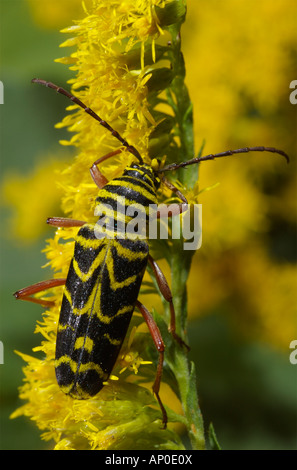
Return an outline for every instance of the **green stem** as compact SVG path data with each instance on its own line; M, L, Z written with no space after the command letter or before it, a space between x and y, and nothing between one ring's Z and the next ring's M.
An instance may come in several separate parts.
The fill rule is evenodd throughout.
M193 449L205 449L204 429L202 417L198 401L196 384L195 365L189 362L188 355L184 348L176 347L175 352L174 365L175 375L178 385L181 401L186 419L187 423L187 430ZM172 256L171 262L172 282L172 287L177 323L177 332L183 331L186 327L187 307L187 298L186 281L190 266L183 262L183 254L179 252Z
M180 141L180 150L177 161L185 161L193 157L194 153L193 118L192 109L192 104L185 83L185 67L183 57L181 52L180 25L171 26L172 48L172 66L175 77L170 86L170 92L175 98L174 106L177 124L177 131ZM194 364L189 362L188 356L185 348L175 347L175 374L179 389L180 396L187 423L187 429L189 438L193 449L205 449L205 444L204 429L202 417L198 402L195 371ZM173 240L173 246L170 259L172 282L172 290L176 314L176 327L177 333L183 336L187 326L187 290L186 285L194 252L184 250L183 239L178 240ZM177 178L188 187L193 187L197 180L198 174L198 169L195 171L180 171Z

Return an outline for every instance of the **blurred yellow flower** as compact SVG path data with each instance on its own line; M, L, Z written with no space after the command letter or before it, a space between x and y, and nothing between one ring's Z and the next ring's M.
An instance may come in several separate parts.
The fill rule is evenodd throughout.
M62 156L58 157L47 156L46 158L42 158L43 162L34 168L30 175L19 174L17 170L5 175L2 188L3 201L5 205L14 208L9 222L10 226L9 235L16 239L20 242L25 244L34 241L41 235L42 235L47 227L46 222L47 217L55 212L57 215L60 211L60 202L62 191L59 185L60 177L61 172L65 166Z
M34 0L26 0L30 8L32 16L35 21L40 27L58 30L57 29L61 28L72 21L73 17L77 19L83 16L83 9L81 0L52 0L49 2L42 2ZM85 0L86 4L90 3L90 0Z
M294 76L294 58L296 54L296 25L297 5L294 0L259 1L251 0L247 2L210 0L204 1L188 0L187 27L183 29L183 50L188 68L186 81L194 106L194 125L196 142L206 141L205 150L207 154L234 148L261 144L283 148L292 156L289 168L271 155L252 155L201 164L199 171L199 190L220 183L211 190L200 193L199 202L203 204L203 239L201 248L194 257L189 283L189 310L191 317L220 311L233 312L239 298L242 306L236 326L244 325L244 334L271 344L286 351L291 338L296 336L294 287L296 283L294 252L275 255L273 248L276 242L281 247L288 245L288 237L295 238L293 225L296 221L296 161L294 157L296 146L295 111L288 98L290 77ZM282 282L276 282L276 274L288 282L288 291L284 291ZM251 284L242 281L241 288L237 280L249 277ZM257 308L248 301L252 298L257 299ZM229 279L229 269L233 262L233 275ZM272 328L272 323L278 323L282 327ZM269 283L271 289L263 292ZM268 313L271 306L271 324ZM264 311L268 312L263 322ZM279 239L274 240L277 231Z

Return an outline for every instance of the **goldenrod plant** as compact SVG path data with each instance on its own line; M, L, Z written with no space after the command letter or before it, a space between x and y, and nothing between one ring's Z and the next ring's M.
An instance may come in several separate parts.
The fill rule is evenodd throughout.
M162 159L166 154L168 163L183 161L192 157L194 153L192 126L192 105L184 82L185 68L181 48L180 29L186 14L185 1L113 1L108 3L98 0L94 0L82 19L62 32L72 35L61 46L75 48L71 55L58 60L68 65L76 74L69 82L74 94L99 114L129 142L137 147L144 161L149 162L156 157ZM20 397L27 402L14 413L13 417L24 414L32 419L43 432L42 437L47 440L53 439L57 449L184 449L178 430L185 429L193 449L204 449L205 443L202 417L198 404L194 363L188 361L187 350L175 341L168 332L166 322L169 318L168 305L162 318L161 311L153 312L166 344L166 358L161 390L161 395L168 414L168 425L166 430L162 428L160 413L151 390L156 358L151 338L137 314L131 323L130 331L109 381L98 395L88 400L78 400L65 395L57 385L54 372L54 358L56 331L61 300L61 288L55 288L50 298L55 301L55 306L47 310L37 328L44 338L41 346L34 349L43 352L44 358L38 359L19 353L28 363L24 370L26 383L20 388ZM69 141L62 141L62 145L75 145L78 153L73 163L60 173L60 185L63 189L62 204L64 214L75 219L95 222L94 213L96 195L98 190L90 178L88 169L97 158L115 149L116 142L113 136L82 110L71 104L67 109L71 111L57 127L66 126L72 134ZM157 258L164 257L171 267L173 296L176 314L176 329L178 334L186 334L187 318L186 283L193 251L183 251L183 240L163 241L153 243L151 249ZM49 264L58 278L65 278L73 251L73 240L78 229L59 228L45 249ZM106 164L102 170L107 179L111 179L123 170L131 156L124 151L115 162ZM197 169L180 173L180 186L194 188L197 178ZM187 194L190 203L197 201L194 191ZM149 283L150 290L158 288Z

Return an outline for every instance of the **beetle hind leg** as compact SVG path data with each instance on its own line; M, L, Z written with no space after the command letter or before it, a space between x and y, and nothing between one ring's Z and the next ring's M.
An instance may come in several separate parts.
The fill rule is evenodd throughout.
M182 339L176 332L176 325L175 318L176 318L172 294L168 284L164 275L156 261L149 255L149 262L151 265L161 293L166 301L169 303L170 313L170 324L168 329L170 333L171 333L173 337L181 346L186 347L187 350L190 350L190 348Z
M161 380L163 369L164 356L165 346L160 332L158 327L149 311L148 311L144 305L137 301L136 306L140 311L147 325L155 345L158 351L159 355L159 360L155 380L152 388L160 407L162 414L162 419L164 430L167 426L168 417L167 419L167 413L159 395Z
M57 286L65 285L66 279L57 278L39 282L30 286L21 289L13 294L16 299L24 300L39 304L45 307L51 307L55 305L55 302L53 301L31 297L35 294Z

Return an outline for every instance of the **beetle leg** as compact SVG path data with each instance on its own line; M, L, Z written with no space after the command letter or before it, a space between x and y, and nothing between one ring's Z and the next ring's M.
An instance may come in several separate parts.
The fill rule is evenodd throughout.
M46 223L52 226L61 227L78 227L82 226L87 222L83 221L69 218L55 217L51 217L47 219Z
M45 307L51 307L55 305L55 302L47 300L40 299L32 297L31 296L35 294L54 287L65 285L66 279L57 278L39 282L30 286L21 289L13 294L16 299L24 300L39 304Z
M170 324L168 329L171 334L176 341L182 346L184 346L189 350L190 348L180 337L176 332L175 311L173 301L173 297L170 288L164 275L156 261L149 255L148 259L153 269L159 288L161 293L165 299L169 303L170 313Z
M184 342L176 332L175 311L173 303L173 299L171 291L164 275L159 266L153 258L149 254L149 261L153 269L159 288L161 293L165 299L169 303L170 313L170 322L169 331L177 342L181 345L186 347L189 351L189 346ZM188 209L188 202L185 196L169 181L165 178L162 179L163 183L183 201L181 204L175 204L172 210L168 211L168 206L164 205L157 209L157 218L160 218L164 216L168 217L168 215L173 216L180 214Z
M157 208L157 213L156 218L168 217L170 213L170 217L181 214L181 213L186 211L188 208L188 202L186 198L170 181L165 178L161 179L165 185L174 193L175 193L178 198L183 201L182 203L178 204L173 204L171 205L169 213L168 212L168 205L163 205L165 204L159 205L161 206Z
M159 354L159 360L157 368L157 372L153 386L153 392L156 397L162 412L164 429L166 428L168 419L166 411L162 402L159 395L160 386L163 369L164 355L165 346L159 329L152 316L145 306L138 301L137 300L136 305L140 311L143 317L146 322L151 335Z
M168 180L164 177L162 180L165 185L181 199L184 203L188 204L188 202L185 196Z
M100 171L98 167L99 163L100 163L124 151L124 147L122 147L118 149L109 153L98 159L93 163L90 169L90 172L93 180L98 187L100 189L104 187L108 182L108 181L105 177Z

